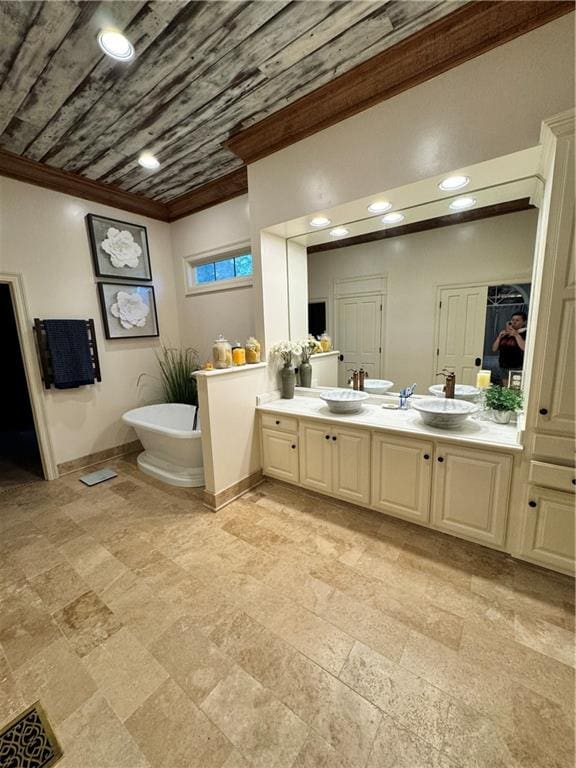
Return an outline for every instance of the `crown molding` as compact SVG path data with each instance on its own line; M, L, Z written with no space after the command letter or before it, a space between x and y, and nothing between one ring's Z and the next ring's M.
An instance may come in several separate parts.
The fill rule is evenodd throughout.
M574 2L565 0L523 0L519 2L484 1L469 2L423 29L266 118L232 136L224 145L248 164L267 156L451 69L494 48L574 10Z
M91 180L73 173L49 166L0 149L0 175L69 195L99 203L133 213L168 222L168 210L165 204L120 189L116 187Z
M168 215L167 220L171 222L247 193L248 187L247 168L244 166L232 172L201 186L194 190L166 203Z
M536 208L528 197L495 204L471 211L449 214L431 219L414 222L404 225L337 240L307 247L308 254L330 251L334 249L353 246L445 227L533 209Z

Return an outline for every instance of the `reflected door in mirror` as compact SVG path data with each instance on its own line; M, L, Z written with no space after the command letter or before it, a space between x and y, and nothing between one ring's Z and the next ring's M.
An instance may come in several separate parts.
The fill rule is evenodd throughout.
M349 370L363 368L367 373L367 378L380 378L381 374L382 315L383 297L379 295L362 295L336 299L336 335L335 344L340 351L343 359L339 364L339 386L346 386L347 382L351 375Z
M485 325L488 287L484 286L463 286L451 288L441 288L440 293L440 314L437 350L437 372L447 368L456 373L456 382L462 384L475 385L477 373L481 364L481 360L484 344Z

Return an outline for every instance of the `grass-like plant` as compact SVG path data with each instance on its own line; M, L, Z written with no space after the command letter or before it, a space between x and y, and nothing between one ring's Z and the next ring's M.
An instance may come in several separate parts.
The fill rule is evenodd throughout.
M179 403L197 406L198 402L196 379L190 374L200 369L198 353L193 347L184 349L169 347L161 343L160 350L155 353L160 369L160 380L162 385L165 403ZM141 378L148 374L141 374L137 381L139 385Z
M161 379L166 402L171 403L181 403L193 405L198 404L196 379L191 374L199 369L199 360L197 351L192 348L181 349L177 348L170 348L162 345L156 355L161 371Z
M498 411L521 411L523 399L521 391L495 385L491 385L485 392L485 404L486 408Z

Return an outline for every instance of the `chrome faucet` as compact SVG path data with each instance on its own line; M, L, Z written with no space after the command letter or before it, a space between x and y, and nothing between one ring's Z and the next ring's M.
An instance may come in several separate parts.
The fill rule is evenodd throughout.
M400 390L400 408L403 409L407 408L407 404L408 398L412 396L416 388L416 382L409 387L406 387Z

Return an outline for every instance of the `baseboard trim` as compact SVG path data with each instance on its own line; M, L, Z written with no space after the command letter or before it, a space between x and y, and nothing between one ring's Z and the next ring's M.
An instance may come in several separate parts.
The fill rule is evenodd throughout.
M254 473L234 484L224 490L214 494L205 490L203 494L203 504L212 511L217 512L227 505L263 482L264 478L261 469Z
M57 468L59 476L71 473L112 459L142 450L142 445L138 439L115 447L90 454L65 462L58 464Z

